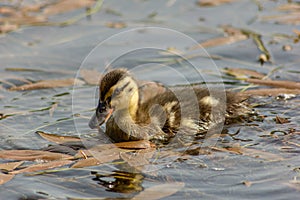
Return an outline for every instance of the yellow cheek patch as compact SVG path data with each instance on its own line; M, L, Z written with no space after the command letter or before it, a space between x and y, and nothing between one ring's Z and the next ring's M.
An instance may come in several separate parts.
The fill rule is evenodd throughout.
M130 100L129 111L130 114L134 121L135 119L136 121L135 117L136 113L137 113L138 105L139 96L138 91L135 91L133 95Z
M116 86L111 87L110 89L106 94L104 98L104 101L108 100L106 99L112 96L113 92L114 91Z

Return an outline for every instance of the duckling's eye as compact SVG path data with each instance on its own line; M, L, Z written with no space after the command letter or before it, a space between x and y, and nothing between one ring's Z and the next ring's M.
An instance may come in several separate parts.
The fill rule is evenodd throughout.
M121 93L121 89L120 88L116 88L114 91L114 95L116 96L120 94Z
M102 113L106 111L106 105L103 103L99 102L99 104L97 108L97 113Z

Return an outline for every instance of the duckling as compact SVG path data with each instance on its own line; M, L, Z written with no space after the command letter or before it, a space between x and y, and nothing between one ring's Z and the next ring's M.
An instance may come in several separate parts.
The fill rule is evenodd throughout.
M230 123L236 119L241 118L249 112L245 97L236 93L226 91L226 102L222 101L223 96L218 92L198 87L188 87L171 90L164 87L157 93L153 92L148 98L143 98L142 93L148 91L140 88L136 79L125 69L115 69L104 75L100 82L100 97L96 112L89 122L90 128L95 128L106 122L106 128L105 133L115 142L138 140L154 140L167 141L180 132L182 134L195 134L206 131L219 124ZM209 95L213 92L214 96Z

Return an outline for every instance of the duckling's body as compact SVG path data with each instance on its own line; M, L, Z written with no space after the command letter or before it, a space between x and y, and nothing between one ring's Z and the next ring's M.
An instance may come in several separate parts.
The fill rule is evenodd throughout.
M101 125L107 116L112 113L106 123L106 134L115 142L135 140L149 140L153 139L165 141L173 137L179 132L182 134L194 134L206 131L212 127L220 124L229 123L233 120L243 116L249 111L243 97L235 93L226 92L226 97L223 93L216 90L210 91L204 88L194 87L189 87L173 89L158 88L159 92L156 94L152 90L152 95L146 99L141 93L147 93L147 89L142 90L138 85L136 80L131 76L127 70L121 69L116 69L106 74L102 79L100 83L100 98L98 107L95 115L90 122L92 129L96 125Z

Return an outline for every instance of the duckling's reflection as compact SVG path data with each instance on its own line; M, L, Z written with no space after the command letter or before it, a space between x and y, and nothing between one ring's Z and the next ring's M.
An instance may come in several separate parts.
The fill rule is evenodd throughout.
M113 171L113 173L109 174L100 174L96 172L90 172L96 176L93 180L99 182L97 183L106 188L107 188L106 191L122 193L131 193L138 192L143 190L142 183L144 177L142 174L136 173L131 173L123 171Z

